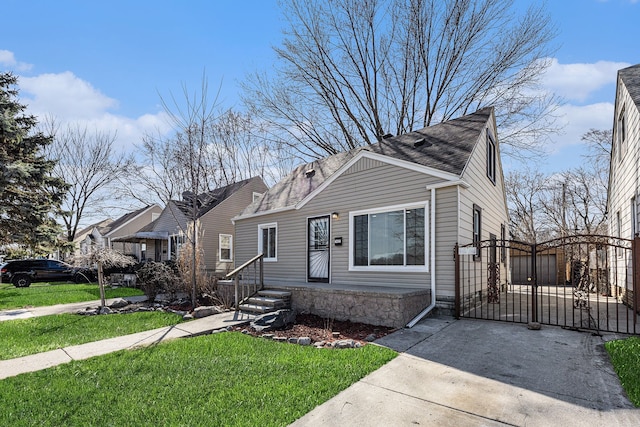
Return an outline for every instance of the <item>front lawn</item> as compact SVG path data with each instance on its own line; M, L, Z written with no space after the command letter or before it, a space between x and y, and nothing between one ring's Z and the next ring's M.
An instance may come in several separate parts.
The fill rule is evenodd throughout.
M391 350L371 344L359 349L329 350L270 341L232 332L227 332L193 338L177 340L133 351L122 351L41 371L0 380L0 425L23 426L160 426L286 426L398 355Z
M605 347L608 352L615 370L628 397L635 406L640 407L640 337L632 337L622 340L616 340L605 343Z
M181 316L175 314L162 312L139 312L128 314L118 314L94 316L85 316L73 314L65 314L37 317L0 322L0 360L5 360L65 347L139 332L177 324L182 321Z
M74 303L86 301L99 300L100 296L98 284L82 284L56 283L33 283L30 287L24 288L15 288L13 285L5 283L0 284L0 310L28 307L47 306L59 304ZM106 298L112 298L144 295L142 291L138 289L122 287L116 288L105 287Z

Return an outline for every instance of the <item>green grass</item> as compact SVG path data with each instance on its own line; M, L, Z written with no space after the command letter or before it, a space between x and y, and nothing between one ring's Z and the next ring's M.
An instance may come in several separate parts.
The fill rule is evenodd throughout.
M622 340L617 340L608 342L604 345L608 352L615 370L619 377L622 385L626 392L630 400L635 406L640 407L640 338L636 337L633 337Z
M29 288L15 288L13 285L4 283L0 285L0 310L28 307L47 306L59 304L73 303L100 299L99 286L96 284L70 284L65 282L63 283L33 283ZM105 287L106 298L125 297L143 295L142 290L123 287L113 289Z
M228 332L188 339L182 339L134 351L124 351L5 379L0 382L0 425L25 426L285 426L397 356L392 350L372 345L357 349L333 350L278 343L237 333Z
M65 314L37 317L0 322L0 360L10 359L47 351L72 345L80 344L177 324L181 321L181 317L175 314L160 312L139 312L139 313L92 316L84 316L73 314Z

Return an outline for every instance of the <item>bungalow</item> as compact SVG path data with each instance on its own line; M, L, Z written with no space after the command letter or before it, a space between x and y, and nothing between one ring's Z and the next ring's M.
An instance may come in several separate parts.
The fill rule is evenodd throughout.
M453 312L455 291L454 247L504 235L508 218L494 108L484 108L472 114L335 155L300 166L234 218L236 235L235 252L237 266L263 253L264 287L291 291L292 309L338 320L347 320L399 327L415 321L436 307L447 312ZM477 261L487 263L486 259L477 256Z
M211 274L221 275L233 268L234 227L231 218L239 213L249 204L268 190L261 177L254 177L201 194L196 197L197 211L197 219L204 257L205 269ZM116 242L139 242L142 246L142 260L162 261L175 260L182 246L187 240L187 229L190 222L193 197L191 193L185 193L182 200L170 200L155 221L131 234L112 240Z

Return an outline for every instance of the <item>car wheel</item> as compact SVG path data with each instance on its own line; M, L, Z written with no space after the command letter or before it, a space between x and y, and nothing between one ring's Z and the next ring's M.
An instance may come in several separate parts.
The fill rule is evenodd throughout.
M74 277L74 282L78 284L91 282L90 281L83 273L77 272Z
M31 283L31 279L26 275L18 275L13 279L13 283L15 287L29 287Z

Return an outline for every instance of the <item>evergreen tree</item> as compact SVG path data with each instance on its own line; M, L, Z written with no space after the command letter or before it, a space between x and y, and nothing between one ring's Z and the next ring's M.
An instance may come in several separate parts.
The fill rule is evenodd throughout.
M0 244L15 242L24 244L35 250L43 245L50 246L59 231L52 220L52 215L59 213L60 204L68 187L65 182L50 175L56 161L46 159L43 153L43 148L52 142L52 138L36 131L37 119L33 116L24 114L26 107L18 102L17 77L11 73L0 73Z

